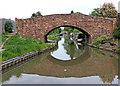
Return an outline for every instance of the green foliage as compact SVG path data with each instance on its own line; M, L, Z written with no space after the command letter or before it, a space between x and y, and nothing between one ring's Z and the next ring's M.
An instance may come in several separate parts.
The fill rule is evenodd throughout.
M52 31L47 35L47 39L51 40L55 40L58 41L59 40L59 36L60 34L58 33L61 33L61 28L57 28Z
M55 40L57 41L61 38L58 36L54 37L50 35L48 35L47 39L51 40Z
M76 12L73 14L83 14L80 12Z
M2 44L2 34L0 34L0 47Z
M109 41L111 39L105 35L103 35L99 37L95 40L99 42L105 41Z
M75 29L71 32L76 33L84 34L82 32L77 29Z
M104 3L99 10L99 14L100 12L101 16L111 18L116 18L118 15L117 11L114 5L112 4L114 3Z
M84 34L82 32L75 28L69 27L64 27L64 31L72 32L73 33L77 33ZM70 31L70 30L71 30L72 31Z
M4 32L3 34L2 32L2 36L8 35L8 32Z
M42 16L41 12L39 10L36 14L36 16Z
M42 16L41 12L39 11L37 12L32 14L31 18Z
M119 27L119 21L116 22L117 27Z
M10 21L7 21L5 24L5 32L7 32L12 33L13 25Z
M9 37L5 35L8 35L8 32L6 32L1 34L0 35L0 45Z
M55 34L59 35L57 34L61 33L61 28L57 28L55 29L48 34L50 35Z
M4 61L15 57L20 56L26 53L28 53L32 51L40 50L46 47L49 47L50 45L44 43L39 40L35 39L28 38L17 36L19 35L14 35L16 36L12 36L6 43L5 42L4 49L6 49L6 50L2 52L2 60Z
M118 47L119 52L120 51L120 47Z
M118 47L119 52L120 51L120 47Z
M116 27L113 32L113 35L116 39L120 39L120 27Z
M91 45L100 46L98 45L102 43L102 41L107 41L105 42L110 41L110 38L105 35L103 35L99 37L95 40L97 41L95 42Z
M102 43L99 42L97 41L92 44L93 45L97 46Z
M94 8L90 15L93 16L101 16L101 14L99 12L99 8Z
M70 27L64 27L64 31L70 31L70 28L72 30L74 28Z
M32 18L37 17L35 13L33 13L31 17Z

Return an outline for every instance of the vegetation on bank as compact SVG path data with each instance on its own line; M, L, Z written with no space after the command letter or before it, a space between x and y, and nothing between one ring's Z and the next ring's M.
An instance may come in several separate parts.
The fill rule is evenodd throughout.
M120 51L120 47L118 47L118 51Z
M60 37L59 38L59 34L54 34L56 35L48 35L47 38L49 40L53 40L58 41Z
M0 36L0 47L2 44L8 37L7 35L8 35L7 31L6 33L1 33Z
M2 42L3 42L9 37L7 35L9 34L6 32L1 34L2 36Z
M101 35L103 36L98 37L94 43L91 45L99 46L101 44L108 43L112 43L110 44L116 45L117 43L112 41L110 38L105 35Z
M83 34L81 31L75 28L71 27L64 27L64 31L68 31L70 34L70 32L74 33L78 33Z
M55 46L53 45L46 44L40 41L40 40L28 38L17 36L19 35L14 35L16 36L12 36L5 44L3 48L6 50L2 51L2 61L4 61L15 57L20 56L33 51L42 50L42 49L50 46Z
M57 28L55 29L48 34L47 37L48 40L54 40L58 41L59 39L60 34L61 32L61 28Z
M120 47L120 26L118 27L116 27L113 32L113 37L116 39L118 39L118 47Z

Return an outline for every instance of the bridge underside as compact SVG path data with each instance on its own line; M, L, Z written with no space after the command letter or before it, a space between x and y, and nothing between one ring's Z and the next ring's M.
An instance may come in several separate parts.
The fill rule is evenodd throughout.
M57 27L48 32L44 37L45 42L48 42L47 37L50 33L51 32L56 29L62 27L68 27L73 28L78 30L84 34L86 38L86 42L89 43L91 43L91 39L90 34L85 31L84 30L77 27L71 26L66 25L68 26L63 26Z
M44 42L46 41L46 36L49 32L58 27L65 26L70 26L75 27L88 34L89 34L91 42L91 43L95 41L95 39L101 36L102 35L112 36L112 32L113 30L116 26L116 19L105 18L101 17L95 17L87 15L79 14L57 14L53 15L50 15L33 18L27 19L18 19L18 34L21 36L23 36L31 38L38 39Z

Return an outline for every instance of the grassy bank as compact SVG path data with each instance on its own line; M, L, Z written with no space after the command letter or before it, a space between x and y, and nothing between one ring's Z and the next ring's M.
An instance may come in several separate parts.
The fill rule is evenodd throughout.
M48 40L54 40L58 41L60 37L59 38L59 33L55 34L49 34L47 37Z
M28 38L17 36L19 35L14 35L16 36L12 36L5 44L3 48L6 50L2 52L2 61L4 61L15 57L23 55L32 51L41 50L44 48L51 46L55 46L53 45L49 45L42 42L40 40Z
M8 36L8 33L2 33L1 36L2 34L1 38L2 36L2 43L8 38L7 34Z

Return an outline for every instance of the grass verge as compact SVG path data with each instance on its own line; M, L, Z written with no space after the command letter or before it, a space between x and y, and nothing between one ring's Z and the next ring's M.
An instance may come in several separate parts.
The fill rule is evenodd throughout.
M16 36L12 36L9 40L5 41L7 42L5 43L3 48L6 50L2 51L2 61L5 61L12 58L23 55L32 51L43 50L41 49L51 46L55 46L53 45L46 44L40 41L40 40L28 38L17 36L19 35L14 35Z
M58 41L60 39L59 34L50 34L52 35L48 35L47 38L49 40L54 40Z

